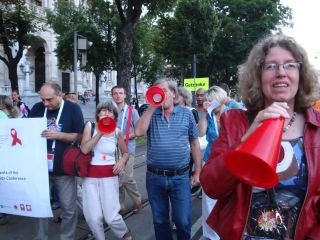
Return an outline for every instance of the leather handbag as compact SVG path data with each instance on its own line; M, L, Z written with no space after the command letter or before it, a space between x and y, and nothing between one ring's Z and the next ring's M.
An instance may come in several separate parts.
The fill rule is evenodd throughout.
M68 175L82 177L86 177L88 173L88 170L93 154L92 152L85 154L81 152L80 145L82 134L78 134L76 138L72 143L72 144L65 149L62 160L62 165L64 173ZM95 124L93 121L91 124L91 136L94 136L93 135Z

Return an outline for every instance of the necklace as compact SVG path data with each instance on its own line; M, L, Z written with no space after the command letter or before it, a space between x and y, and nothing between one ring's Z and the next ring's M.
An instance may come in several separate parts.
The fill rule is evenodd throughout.
M284 127L283 131L284 133L288 131L288 130L293 124L295 120L297 114L298 113L294 112L291 119L290 120L286 127Z

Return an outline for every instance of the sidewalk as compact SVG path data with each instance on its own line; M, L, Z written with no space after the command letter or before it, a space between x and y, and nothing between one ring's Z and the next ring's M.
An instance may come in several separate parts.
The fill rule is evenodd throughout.
M8 215L9 222L4 225L0 225L0 240L31 240L35 235L35 228L33 218L21 216L13 215ZM145 186L145 177L146 171L145 158L146 146L144 145L142 146L138 146L136 152L135 166L134 175L138 185L139 190L142 196L142 202L147 202L147 194ZM85 221L83 216L79 213L76 235L76 240L92 239L90 236L90 231ZM49 219L49 240L59 240L59 230L60 224L53 221L55 219ZM124 216L125 217L132 215L131 209L133 208L132 203L130 197L127 197L125 204L127 211ZM60 209L56 209L58 210L53 211L54 216L58 217L60 213Z
M82 111L84 118L85 121L94 121L95 119L96 102L94 101L94 97L90 97L90 100L84 104L80 102L79 101L79 105L82 110Z

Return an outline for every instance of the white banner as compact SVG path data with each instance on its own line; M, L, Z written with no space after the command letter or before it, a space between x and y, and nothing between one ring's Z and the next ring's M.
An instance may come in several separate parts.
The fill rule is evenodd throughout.
M34 217L53 217L50 203L49 182L47 160L47 154L46 139L40 136L41 132L47 128L47 122L45 118L21 118L17 119L1 119L0 122L0 213L4 213Z

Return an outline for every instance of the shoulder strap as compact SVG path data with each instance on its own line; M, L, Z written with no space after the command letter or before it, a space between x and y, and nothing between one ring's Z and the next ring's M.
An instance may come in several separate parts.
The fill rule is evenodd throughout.
M192 111L196 124L198 124L199 120L199 118L197 110L193 108L191 111Z
M91 122L91 138L93 136L95 127L95 122Z
M115 156L115 161L117 162L119 161L120 153L119 147L118 138L119 131L121 131L120 129L116 128L114 135L116 140Z
M83 126L81 132L82 133L77 133L76 137L75 138L71 144L72 145L80 145L82 138L83 132L85 127L89 121L86 121ZM92 125L93 124L95 124L91 122L91 126L91 127L95 125ZM91 128L91 130L92 132L92 129L95 129L93 128ZM93 131L92 133L93 136Z

